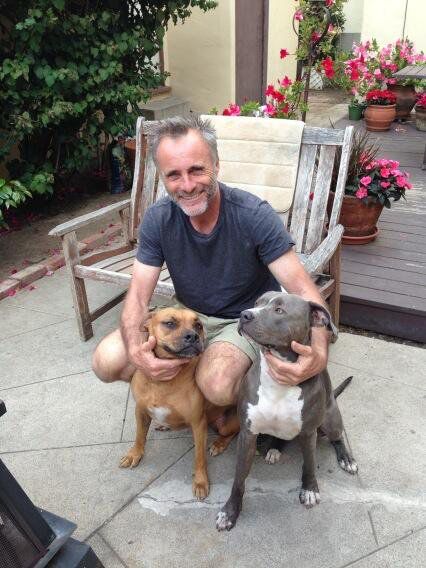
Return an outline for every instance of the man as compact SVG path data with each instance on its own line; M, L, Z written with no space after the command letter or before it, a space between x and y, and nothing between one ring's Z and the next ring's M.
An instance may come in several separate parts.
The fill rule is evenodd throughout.
M257 354L255 346L237 333L237 320L242 310L253 306L257 297L267 290L280 290L280 284L289 292L323 304L322 298L292 249L294 244L279 218L267 203L248 193L218 183L219 161L214 130L208 122L196 117L176 117L159 122L152 137L152 152L168 195L148 209L141 224L139 245L131 282L122 313L120 328L102 340L94 353L93 370L102 381L130 380L136 368L141 368L152 380L163 381L172 380L186 359L160 360L153 353L155 339L140 331L148 315L148 309L164 260L171 275L178 301L201 314L201 318L207 329L209 344L199 361L196 378L198 386L208 400L219 406L228 406L236 403L240 383ZM327 362L329 334L324 328L313 328L311 347L293 342L292 348L300 355L295 363L284 362L268 353L266 357L272 376L282 384L295 385L311 377L325 368Z

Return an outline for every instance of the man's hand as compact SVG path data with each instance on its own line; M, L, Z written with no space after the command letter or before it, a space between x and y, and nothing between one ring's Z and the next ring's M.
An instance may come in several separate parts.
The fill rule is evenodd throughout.
M270 373L273 379L282 384L294 386L312 377L325 369L327 362L327 349L323 349L317 346L308 346L292 341L291 346L292 350L299 355L297 361L293 363L282 360L274 356L269 352L264 353L267 361Z
M156 344L156 338L150 335L147 340L136 347L129 350L129 356L131 363L144 372L146 376L155 381L168 381L174 378L178 373L182 365L186 364L190 359L186 358L172 359L160 359L156 357L153 351Z

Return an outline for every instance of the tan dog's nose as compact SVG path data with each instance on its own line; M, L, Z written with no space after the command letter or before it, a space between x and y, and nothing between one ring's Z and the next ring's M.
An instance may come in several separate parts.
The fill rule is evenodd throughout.
M193 330L188 330L187 329L183 338L184 342L188 345L192 345L194 343L199 340L199 334Z

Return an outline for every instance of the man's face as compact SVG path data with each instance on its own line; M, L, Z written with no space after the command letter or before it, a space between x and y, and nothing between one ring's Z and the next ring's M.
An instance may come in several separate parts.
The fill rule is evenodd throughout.
M157 162L167 191L172 200L182 209L185 214L191 217L201 215L205 213L218 188L217 177L219 166L212 158L208 145L196 131L190 130L186 135L176 138L167 137L162 139L157 150Z

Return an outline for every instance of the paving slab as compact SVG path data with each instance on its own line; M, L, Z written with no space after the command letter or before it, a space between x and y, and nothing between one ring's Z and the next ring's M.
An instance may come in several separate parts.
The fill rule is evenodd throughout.
M2 452L10 452L36 449L100 443L120 441L129 388L128 383L118 382L111 384L103 384L91 371L52 380L40 382L0 391L8 411L2 418L0 434L0 447Z
M93 351L100 340L117 326L121 307L117 306L94 324L95 336L86 342L80 340L74 318L68 319L56 324L52 324L37 330L37 334L31 331L7 338L0 341L0 389L14 387L30 383L87 371L91 368L91 360Z
M78 526L74 535L77 539L86 539L129 501L191 448L191 442L186 439L158 441L147 448L145 458L138 468L130 470L118 468L119 460L126 451L127 444L94 445L90 446L8 454L1 456L12 473L30 497L37 505L77 523Z
M339 398L339 402L351 448L359 464L359 475L363 490L359 498L370 505L370 511L379 545L381 546L422 527L426 524L426 492L424 488L424 475L426 462L424 450L424 433L426 429L426 394L418 389L395 381L391 381L369 374L357 372L350 386Z
M353 568L423 568L425 564L426 552L426 537L424 529L423 529L392 544L350 565Z
M1 321L0 334L0 341L9 337L13 337L29 331L34 331L48 326L52 324L61 322L70 318L67 316L50 314L14 306L8 304L4 301L0 303L0 317ZM29 294L32 292L20 292Z
M187 454L145 490L127 507L101 529L100 533L127 565L150 567L210 567L214 566L233 567L269 566L328 567L340 566L374 550L376 546L366 504L340 500L341 487L359 487L358 480L340 470L336 462L334 452L329 444L321 442L318 451L318 473L322 496L322 505L307 511L298 501L301 470L301 455L297 444L291 444L286 452L284 463L269 466L258 455L248 481L243 511L235 528L232 532L218 533L215 528L216 513L229 495L233 477L235 458L235 441L226 453L216 458L209 458L209 473L212 484L210 496L203 502L194 501L191 486L192 452Z
M46 276L36 283L37 288L30 293L22 292L18 292L15 296L4 299L0 305L0 309L3 304L10 306L22 307L57 315L62 315L74 317L74 311L68 275L66 268L61 268L50 276ZM124 288L117 285L99 282L91 280L85 280L90 307L94 308L121 292Z
M330 346L329 361L347 366L348 369L364 371L388 379L419 388L425 389L426 385L424 380L426 365L426 349L419 347L392 342L360 335L345 333L340 333L337 342Z
M127 568L121 561L116 554L111 548L104 540L103 538L96 534L94 536L87 540L87 544L91 547L101 562L104 568Z

